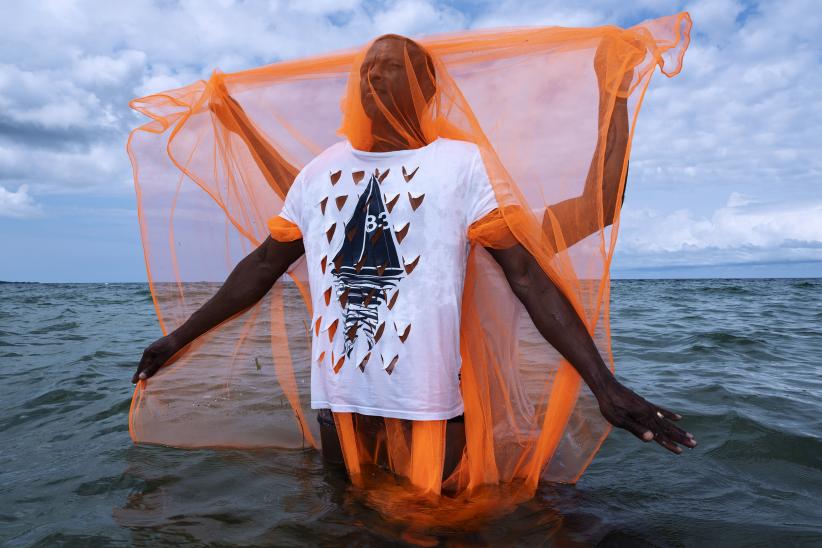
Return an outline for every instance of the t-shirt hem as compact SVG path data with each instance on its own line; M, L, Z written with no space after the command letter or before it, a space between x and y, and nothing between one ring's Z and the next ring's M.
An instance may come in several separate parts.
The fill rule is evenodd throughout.
M334 404L329 402L311 400L311 409L329 409L333 412L349 412L372 416L378 416L386 418L391 418L413 420L448 420L458 416L464 413L464 407L461 401L453 410L434 412L419 412L400 410L393 410L361 406L356 405Z

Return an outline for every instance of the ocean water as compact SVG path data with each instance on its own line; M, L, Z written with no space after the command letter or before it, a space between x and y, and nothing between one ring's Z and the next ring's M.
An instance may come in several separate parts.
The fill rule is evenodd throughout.
M512 514L470 533L441 531L417 542L455 546L822 546L822 279L761 279L753 280L619 280L612 283L612 333L619 378L650 400L685 415L682 426L696 435L700 446L678 457L615 429L577 485L543 485L535 498ZM146 284L24 284L0 284L0 546L272 546L379 545L403 542L399 533L350 495L340 471L325 468L315 451L197 451L132 445L126 427L132 388L129 380L144 347L160 335Z

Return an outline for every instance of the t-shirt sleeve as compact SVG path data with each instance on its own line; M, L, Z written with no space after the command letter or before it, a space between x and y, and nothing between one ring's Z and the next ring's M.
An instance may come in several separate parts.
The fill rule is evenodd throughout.
M498 207L498 203L479 150L475 148L469 171L469 178L467 182L468 195L467 220L467 227L476 222Z
M276 215L270 218L267 223L270 234L273 239L284 242L296 240L302 237L303 229L302 215L303 189L303 178L301 172L295 179L286 195L281 211Z

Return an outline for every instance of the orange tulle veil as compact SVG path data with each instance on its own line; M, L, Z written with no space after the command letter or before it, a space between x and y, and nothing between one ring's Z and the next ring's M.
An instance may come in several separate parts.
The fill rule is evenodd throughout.
M656 66L668 77L678 74L689 39L691 19L684 12L626 28L535 28L471 31L419 39L424 54L409 45L404 52L412 106L398 114L389 103L378 105L412 149L442 136L478 144L500 208L470 230L471 249L462 304L461 355L466 447L456 468L447 478L427 477L421 462L441 461L443 426L438 421L408 429L399 421L387 420L384 432L372 440L358 435L356 421L342 416L336 423L349 471L374 505L387 516L409 519L409 499L425 496L428 502L414 505L416 523L462 522L533 495L539 481L577 482L610 430L595 400L572 366L540 337L485 247L524 246L576 308L609 366L614 369L609 330L609 268L615 248L630 142L642 101ZM237 262L270 236L285 240L300 237L294 228L274 219L298 170L329 146L345 138L356 148L368 150L380 136L375 136L361 102L361 67L370 44L360 49L225 74L215 71L209 80L134 100L130 105L151 119L131 133L127 147L133 164L141 235L153 300L162 331L172 331L213 294ZM311 304L305 260L301 258L261 301L197 339L154 377L136 386L128 424L133 441L182 447L249 448L319 448L316 414L308 407ZM610 148L609 131L616 108L627 108L627 146ZM390 453L391 471L364 472L382 449ZM609 170L616 170L616 202L601 191ZM425 503L439 510L425 514Z

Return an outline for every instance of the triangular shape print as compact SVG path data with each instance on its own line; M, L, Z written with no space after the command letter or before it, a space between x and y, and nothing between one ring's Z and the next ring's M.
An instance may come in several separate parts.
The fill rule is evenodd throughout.
M340 247L334 254L334 267L332 271L338 295L346 294L344 309L345 352L349 357L357 337L365 337L369 350L375 343L375 335L379 321L379 306L384 302L385 294L393 289L405 274L405 269L397 249L397 241L376 176L371 176L368 185L360 196L352 215L345 225L345 234L353 234L352 238L343 238Z

